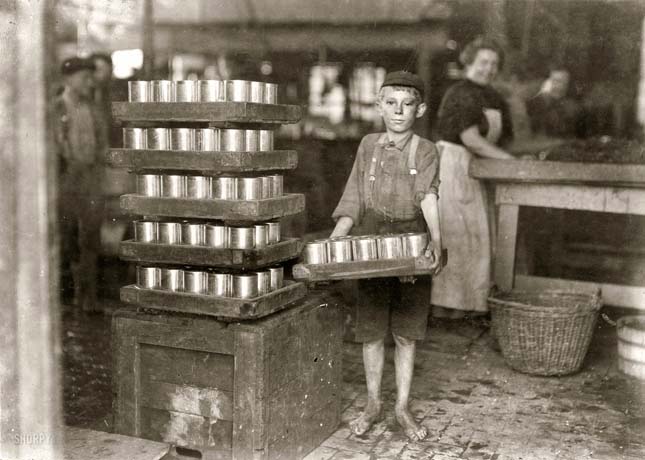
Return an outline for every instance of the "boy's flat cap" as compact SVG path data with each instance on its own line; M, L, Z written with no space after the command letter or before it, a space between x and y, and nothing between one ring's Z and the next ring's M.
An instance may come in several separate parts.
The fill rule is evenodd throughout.
M64 60L61 66L61 73L64 75L70 75L79 71L84 70L88 70L95 71L95 65L93 61L89 59L82 58L76 57L75 57Z
M397 71L395 72L391 72L386 75L382 84L381 87L390 86L402 86L411 87L417 89L423 97L425 90L425 86L423 80L417 75L413 73L405 71Z

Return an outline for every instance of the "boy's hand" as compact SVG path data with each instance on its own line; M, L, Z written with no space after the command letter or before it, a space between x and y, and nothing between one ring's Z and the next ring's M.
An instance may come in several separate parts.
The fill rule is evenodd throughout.
M429 268L432 272L433 276L439 274L443 267L442 250L440 242L430 240L425 252L425 257L431 259L431 264Z

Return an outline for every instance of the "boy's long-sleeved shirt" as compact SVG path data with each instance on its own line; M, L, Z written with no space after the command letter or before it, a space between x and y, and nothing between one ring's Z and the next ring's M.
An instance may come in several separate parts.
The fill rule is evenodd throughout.
M420 138L416 155L416 175L411 175L408 160L413 132L397 143L391 142L382 133L368 134L361 140L353 167L342 196L332 216L335 220L344 216L352 218L354 225L360 224L366 209L373 209L388 219L397 220L411 220L420 214L420 203L429 192L438 196L439 178L439 156L435 145L429 140ZM374 181L370 181L370 166L374 158L376 164Z

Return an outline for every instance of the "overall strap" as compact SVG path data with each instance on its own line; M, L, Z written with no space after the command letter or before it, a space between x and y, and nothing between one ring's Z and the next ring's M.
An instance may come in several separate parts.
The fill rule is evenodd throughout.
M375 144L374 147L370 163L369 174L369 180L372 184L376 180L377 156L379 144L382 144L387 138L387 133L383 133L379 138Z
M408 167L410 175L417 175L416 162L416 154L418 147L420 139L418 135L414 134L411 141L408 158Z

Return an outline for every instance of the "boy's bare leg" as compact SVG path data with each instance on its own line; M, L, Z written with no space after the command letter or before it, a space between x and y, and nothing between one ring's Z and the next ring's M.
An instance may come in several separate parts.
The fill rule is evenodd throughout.
M395 406L395 412L396 418L408 438L413 441L419 441L424 439L427 435L427 431L425 427L419 425L414 419L412 415L409 411L409 395L413 374L416 344L415 340L410 340L393 334L396 345L395 352L395 365L397 389L397 398Z
M349 424L351 432L357 435L361 435L368 431L374 423L380 419L382 407L381 394L381 385L384 363L384 339L363 343L363 357L367 387L367 403L363 413Z

